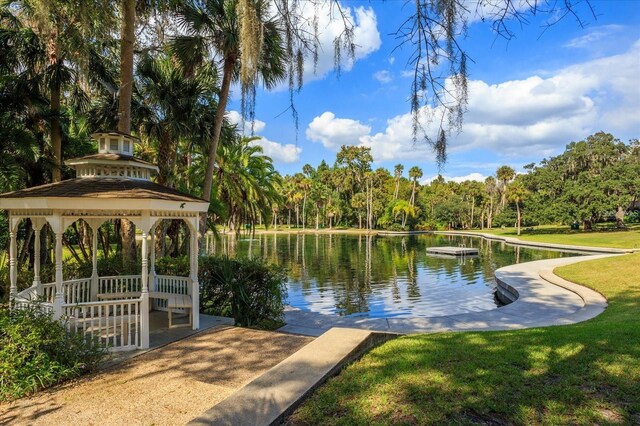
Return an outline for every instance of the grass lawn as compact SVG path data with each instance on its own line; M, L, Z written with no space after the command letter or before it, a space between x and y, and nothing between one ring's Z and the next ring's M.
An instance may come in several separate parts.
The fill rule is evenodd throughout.
M573 231L567 226L541 226L528 230L524 227L518 237L515 228L475 230L474 231L492 234L507 237L514 237L526 241L587 246L615 248L640 249L640 224L633 224L626 230L621 231L612 227L600 226L592 232L577 231Z
M406 336L387 343L373 350L316 391L288 420L289 425L320 424L368 425L378 424L640 424L640 273L640 253L586 262L560 268L555 272L569 280L592 287L607 297L610 305L602 315L580 324L504 332L469 332Z

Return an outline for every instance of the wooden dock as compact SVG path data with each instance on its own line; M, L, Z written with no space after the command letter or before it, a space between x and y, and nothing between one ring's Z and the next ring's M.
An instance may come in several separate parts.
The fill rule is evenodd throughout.
M452 256L467 256L478 255L479 253L478 249L474 248L458 247L454 247L446 246L444 247L430 247L426 249L427 254L436 254Z

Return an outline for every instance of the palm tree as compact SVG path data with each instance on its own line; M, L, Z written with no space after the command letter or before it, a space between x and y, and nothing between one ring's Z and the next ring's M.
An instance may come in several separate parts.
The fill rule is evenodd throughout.
M27 29L39 38L40 49L30 51L40 56L30 58L30 68L41 75L42 93L48 94L49 106L49 129L53 162L52 181L57 182L62 179L62 155L63 127L61 123L64 108L63 93L71 95L71 101L86 103L86 95L82 92L80 82L89 72L91 50L96 41L102 40L111 28L113 15L108 0L90 0L82 2L70 2L63 0L23 0L4 5L2 13L4 19L10 18L11 23Z
M172 51L180 60L187 71L192 71L206 61L212 47L220 57L222 72L222 80L207 159L203 190L203 198L207 201L211 200L214 173L219 142L231 84L233 80L238 78L240 65L245 65L249 62L254 62L255 73L251 81L242 80L243 94L250 93L259 81L268 89L275 87L286 75L286 51L283 46L283 41L279 22L273 17L269 17L269 9L266 1L262 0L243 1L243 5L250 8L257 27L256 33L262 35L262 39L257 41L259 46L256 57L243 57L240 44L240 26L238 14L238 0L192 0L178 6L177 11L179 25L186 35L178 37L172 42ZM201 226L201 232L205 232L207 227Z
M521 208L521 204L528 194L528 192L520 180L516 180L509 185L507 189L509 201L514 202L516 206L517 212L517 220L516 224L517 228L517 235L519 236L521 232L521 223L522 219Z
M489 198L489 209L487 213L487 228L492 229L492 222L494 210L494 200L495 194L497 187L496 178L490 176L485 179L485 190Z
M510 181L514 179L516 175L515 170L508 166L504 165L504 166L499 167L496 173L496 176L499 183L499 188L501 195L501 200L500 205L503 209L507 200L507 187Z
M281 177L274 168L271 159L264 155L261 146L251 144L257 138L236 138L228 141L224 140L220 147L216 169L216 184L212 190L220 204L216 214L226 222L230 229L239 233L243 222L253 226L257 223L259 218L265 223L269 223L269 218L275 204L281 203L280 193ZM204 164L199 164L195 166L204 171Z
M404 168L405 167L401 164L397 164L394 168L395 183L395 187L393 200L396 200L398 197L399 187L400 183L400 179L402 175Z
M358 214L358 219L359 229L363 228L362 227L362 209L368 206L368 199L366 194L362 192L354 194L351 200L351 207L357 210Z
M394 215L394 219L397 218L397 215L400 214L402 215L402 221L401 225L404 229L408 217L416 217L416 208L404 200L398 200L393 207L392 212Z
M185 76L183 70L175 65L175 61L164 55L158 57L144 56L137 65L137 91L139 97L135 111L141 136L149 138L156 143L156 161L159 171L156 181L162 185L174 187L175 168L181 140L187 144L185 152L190 152L189 147L198 142L198 139L207 134L207 114L215 110L215 71L203 66L191 77Z
M415 197L417 182L418 179L422 178L423 174L423 173L422 169L416 166L413 166L409 171L409 177L413 180L412 187L412 191L410 201L411 206L415 206Z

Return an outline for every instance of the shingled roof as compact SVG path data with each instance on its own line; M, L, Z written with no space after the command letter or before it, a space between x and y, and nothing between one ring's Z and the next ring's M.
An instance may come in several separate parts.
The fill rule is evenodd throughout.
M187 202L206 202L205 200L185 194L175 189L166 187L150 181L113 177L103 178L76 178L2 194L0 194L0 199L52 197L76 198L117 199L142 199Z

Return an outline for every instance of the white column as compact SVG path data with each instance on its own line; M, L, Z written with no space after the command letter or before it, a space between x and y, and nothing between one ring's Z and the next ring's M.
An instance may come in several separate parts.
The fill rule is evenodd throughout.
M55 275L56 293L53 306L53 315L54 319L60 319L62 316L62 305L64 304L63 287L63 270L62 272L63 263L62 236L63 238L62 226L55 230Z
M91 225L92 231L92 274L91 278L90 301L97 301L98 287L97 257L98 235L98 227L97 222Z
M155 269L156 255L156 251L155 236L156 226L150 230L150 264L149 283L150 281L149 287L151 291L155 291L157 287L156 286L156 273Z
M40 277L41 261L41 232L42 228L34 226L34 264L33 268L34 272L34 277L33 284L36 288L36 293L39 298L43 295L43 290L41 281Z
M9 256L9 263L10 285L10 301L13 302L17 295L17 265L16 261L17 241L16 229L14 229L10 220L10 230L9 235L10 239Z
M192 222L193 226L190 227L190 269L191 289L192 307L191 311L192 319L192 326L193 330L199 329L199 294L198 271L198 221L197 219Z
M149 320L149 298L148 275L148 233L144 228L142 231L141 254L142 271L141 272L141 304L140 308L141 320L141 338L140 345L142 349L147 349L150 345L149 333L150 329Z

